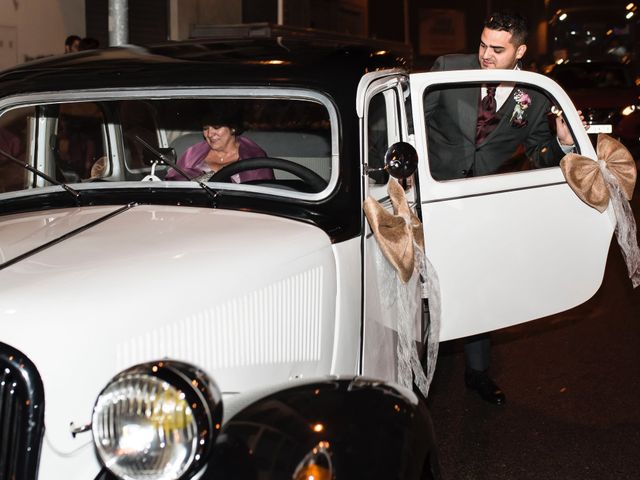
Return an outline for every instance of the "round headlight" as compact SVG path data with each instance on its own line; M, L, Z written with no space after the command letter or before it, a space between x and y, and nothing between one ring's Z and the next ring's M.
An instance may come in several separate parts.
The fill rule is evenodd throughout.
M122 372L112 379L99 396L95 404L92 421L93 438L99 458L103 465L119 478L129 480L172 480L199 470L209 457L213 442L219 430L222 417L221 395L214 383L202 372L188 364L164 361L135 366Z

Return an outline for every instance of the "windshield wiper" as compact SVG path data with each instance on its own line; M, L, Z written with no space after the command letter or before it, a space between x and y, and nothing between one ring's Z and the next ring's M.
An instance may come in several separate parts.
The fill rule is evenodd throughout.
M74 198L78 206L80 205L80 192L76 190L64 183L57 180L53 178L41 171L22 161L0 148L0 155L4 156L5 158L27 170L42 178L48 182L56 186L60 186L66 191L70 193Z
M220 191L214 191L202 181L192 178L177 166L177 162L170 160L168 156L159 151L139 136L135 135L135 140L142 144L146 148L159 160L165 163L177 171L181 175L189 181L196 182L211 198L214 202L214 208L216 205L217 199L220 195Z

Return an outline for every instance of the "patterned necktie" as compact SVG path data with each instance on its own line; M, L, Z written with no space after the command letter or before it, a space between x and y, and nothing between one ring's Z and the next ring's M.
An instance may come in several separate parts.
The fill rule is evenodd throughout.
M497 84L490 84L486 86L487 93L485 97L481 99L478 111L478 115L476 133L476 145L480 145L493 130L494 130L498 123L500 118L496 114L496 104L495 95Z

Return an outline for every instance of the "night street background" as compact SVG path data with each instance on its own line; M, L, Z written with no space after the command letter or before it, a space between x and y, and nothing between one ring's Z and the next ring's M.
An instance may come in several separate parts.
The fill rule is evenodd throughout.
M586 303L567 312L496 332L492 336L493 344L491 374L507 395L507 404L501 408L482 401L478 395L466 389L463 382L464 360L461 341L443 342L429 400L445 480L490 479L639 479L640 474L640 289L632 289L617 242L614 236L602 286L595 296ZM632 203L637 221L640 210L640 193L637 187Z

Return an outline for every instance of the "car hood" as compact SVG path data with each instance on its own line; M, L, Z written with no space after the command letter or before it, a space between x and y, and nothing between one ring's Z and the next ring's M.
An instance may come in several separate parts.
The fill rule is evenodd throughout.
M30 212L22 214L15 214L0 217L0 265L16 260L17 258L34 250L61 240L71 233L87 227L119 211L124 207L100 207L48 210L44 212Z
M44 382L46 409L46 438L58 453L69 453L90 441L90 434L71 436L68 424L82 425L90 422L92 407L98 393L118 371L140 362L169 358L192 362L207 371L227 394L330 370L330 355L319 355L331 342L335 303L335 262L332 246L325 232L311 225L273 216L249 212L187 207L146 205L120 209L116 207L88 207L0 217L0 244L5 268L0 269L0 303L1 341L19 349L34 362Z

